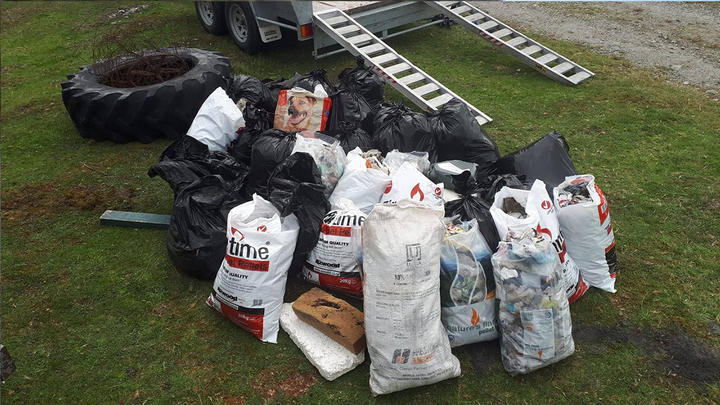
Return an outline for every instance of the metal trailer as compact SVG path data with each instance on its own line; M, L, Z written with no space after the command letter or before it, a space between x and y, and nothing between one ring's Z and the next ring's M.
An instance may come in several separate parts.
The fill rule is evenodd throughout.
M360 56L402 94L424 110L433 112L453 98L457 98L467 105L481 125L493 121L490 117L451 91L390 47L382 40L434 25L454 22L489 42L498 49L512 56L546 76L563 84L576 85L593 76L592 72L522 34L465 1L249 1L245 2L195 2L198 19L208 32L218 35L228 32L239 47L249 53L259 52L262 44L280 40L285 32L295 32L299 41L314 40L313 56L317 59L340 52L347 51L356 56Z

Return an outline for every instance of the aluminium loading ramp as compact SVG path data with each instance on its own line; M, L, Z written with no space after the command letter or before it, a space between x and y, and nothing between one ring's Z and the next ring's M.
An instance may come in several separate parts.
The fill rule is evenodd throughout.
M561 83L572 85L576 85L593 76L594 73L573 62L557 53L522 34L465 1L425 1L428 5L436 9L452 20L479 36L487 40L504 52L514 57L548 77Z
M313 13L313 23L355 56L360 56L380 74L398 91L426 111L435 111L454 97L467 105L479 124L483 125L492 121L490 117L448 89L439 82L413 64L340 9L330 9Z

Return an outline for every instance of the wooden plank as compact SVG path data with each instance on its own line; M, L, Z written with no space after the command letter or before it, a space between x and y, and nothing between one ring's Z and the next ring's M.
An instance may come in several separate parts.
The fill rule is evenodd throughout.
M166 215L146 213L122 211L107 210L100 216L100 224L106 226L114 226L138 228L163 229L167 229L170 221L170 215Z

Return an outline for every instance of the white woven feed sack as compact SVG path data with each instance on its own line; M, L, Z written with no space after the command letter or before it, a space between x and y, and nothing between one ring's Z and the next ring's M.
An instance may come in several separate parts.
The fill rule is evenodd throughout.
M279 318L284 295L287 277L299 231L299 223L294 215L281 218L279 212L270 202L255 194L253 200L237 206L230 211L228 215L226 236L228 241L226 255L216 276L211 294L206 303L226 317L264 342L276 343L279 329Z
M280 325L307 358L326 380L332 381L355 368L365 360L365 350L356 355L317 329L298 318L292 307L292 303L285 303L282 307L280 318Z
M382 197L384 192L390 184L391 179L388 175L377 169L367 167L366 159L361 156L362 152L359 147L347 153L347 163L342 176L336 185L332 194L329 199L330 204L335 207L340 199L345 198L351 200L356 207L367 214L371 211L375 204L379 203Z
M390 186L385 191L380 202L396 202L404 199L414 201L426 205L441 209L444 207L443 195L444 189L444 183L435 184L414 167L413 163L405 162L396 170L392 174Z
M448 337L441 322L440 293L440 249L444 237L443 210L430 208L415 202L404 200L397 203L377 204L363 225L363 282L365 329L371 363L370 370L370 387L373 394L385 394L409 388L431 384L461 375L459 361L451 352Z
M207 145L210 151L226 151L231 142L237 137L237 131L241 128L245 127L245 122L241 111L222 88L218 87L214 92L210 94L200 108L193 121L186 135L193 137Z
M615 268L617 263L614 234L607 199L595 183L595 179L592 174L565 177L565 181L553 189L561 229L565 237L568 252L575 258L581 273L590 286L596 287L612 293L617 292L614 286L616 278ZM578 202L567 201L562 192L573 185L583 187L590 199Z

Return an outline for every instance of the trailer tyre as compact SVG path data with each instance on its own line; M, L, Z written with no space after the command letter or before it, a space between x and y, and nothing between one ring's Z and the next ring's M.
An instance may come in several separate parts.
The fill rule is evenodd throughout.
M226 25L231 36L238 47L250 54L254 54L259 51L261 44L260 35L255 17L249 4L245 2L228 2L225 7Z
M63 102L81 137L101 140L109 140L119 143L123 143L135 140L147 143L159 138L177 139L185 135L200 107L207 97L219 87L228 88L233 76L230 60L220 53L193 48L178 48L170 51L192 62L194 66L184 74L157 84L130 88L116 88L101 83L93 68L104 61L85 67L79 72L67 76L69 81L61 83Z
M215 35L222 35L228 32L225 17L225 7L224 2L204 1L196 1L195 4L196 12L199 20L204 29L209 33Z

